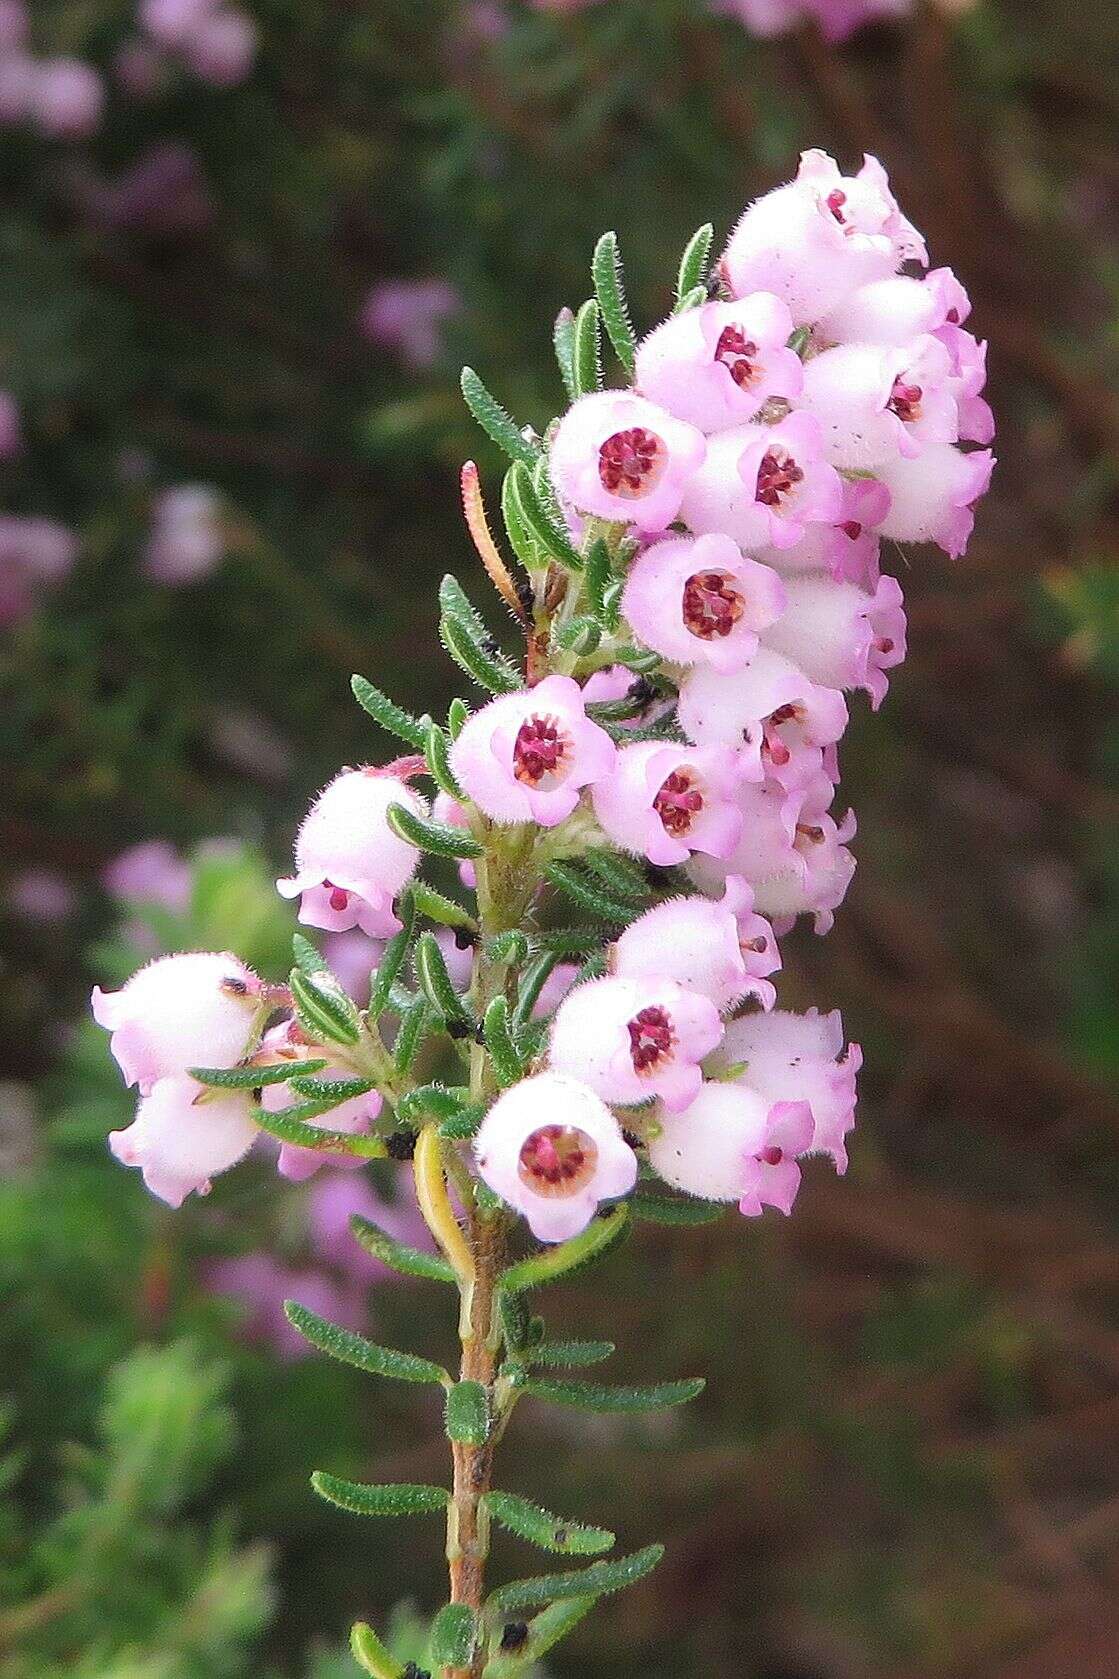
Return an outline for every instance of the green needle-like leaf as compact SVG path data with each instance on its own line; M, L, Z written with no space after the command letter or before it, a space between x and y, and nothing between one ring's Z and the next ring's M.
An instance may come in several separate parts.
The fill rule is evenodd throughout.
M370 1373L408 1382L450 1385L450 1377L439 1365L421 1357L378 1346L361 1336L333 1324L294 1301L284 1303L286 1317L304 1338L326 1355Z
M535 541L525 519L517 497L518 482L516 464L508 469L503 481L501 497L501 504L503 519L510 544L522 565L530 573L541 570L547 563L547 555Z
M413 890L407 887L397 901L397 911L402 924L401 928L388 942L373 978L368 1015L370 1020L375 1022L386 1008L406 957L414 930L416 913Z
M453 1442L478 1446L484 1445L490 1433L490 1417L486 1391L482 1384L473 1380L461 1380L448 1390L445 1403L445 1429L448 1439Z
M439 856L462 859L472 859L483 855L483 847L464 829L440 823L417 814L401 804L393 803L387 807L386 821L395 834L416 848Z
M452 740L457 739L470 714L470 709L466 702L459 697L455 697L449 704L447 716L447 728Z
M571 1340L543 1344L534 1350L531 1361L534 1365L570 1368L598 1364L610 1358L616 1350L614 1343L607 1341L577 1341Z
M703 286L706 280L714 230L711 222L701 226L689 241L683 253L679 268L675 293L677 305L695 288Z
M543 552L571 570L580 571L584 562L566 532L552 516L537 490L532 474L524 466L518 465L511 470L509 477L509 495L516 519L532 540Z
M591 926L546 929L533 934L534 944L561 957L571 957L583 955L600 947L604 936L601 928Z
M572 864L555 860L545 870L545 877L552 886L563 893L583 910L611 925L624 925L634 917L633 902L610 893L597 883L591 881Z
M523 680L519 672L500 654L491 652L487 645L473 637L467 625L455 618L443 616L439 624L439 637L446 651L463 672L489 693L496 695L513 692L522 686Z
M632 900L635 905L648 904L652 894L643 870L631 859L619 853L602 848L592 848L583 854L583 862L617 897Z
M559 961L560 953L552 948L538 952L526 966L522 972L514 1018L514 1029L518 1032L531 1018L545 984Z
M568 1241L548 1248L507 1268L500 1280L502 1290L519 1291L541 1287L588 1265L603 1256L622 1235L628 1225L628 1214L624 1203L618 1203L596 1218L577 1236Z
M491 962L513 967L521 966L527 959L529 952L528 941L524 933L517 929L511 929L493 936L486 941L485 950L486 956Z
M492 1594L488 1607L490 1615L503 1615L573 1597L588 1596L599 1597L633 1584L652 1571L664 1556L664 1546L656 1544L617 1560L595 1563L584 1569L512 1582Z
M462 802L465 796L454 775L449 760L450 737L442 727L433 721L429 726L425 748L426 761L432 777L439 789L453 799Z
M352 691L359 704L382 728L408 743L417 751L423 751L426 738L426 721L415 718L392 701L371 683L359 675L354 675L351 680Z
M419 1126L432 1119L442 1120L457 1116L468 1104L468 1091L466 1087L451 1088L433 1083L415 1088L403 1097L397 1105L397 1115L404 1123Z
M449 928L476 931L477 921L466 908L422 881L414 881L411 888L417 910L429 919Z
M397 1073L403 1076L409 1075L413 1067L421 1045L434 1022L435 1016L425 996L419 994L404 1008L399 1017L399 1025L393 1048L393 1060Z
M293 1077L293 1068L298 1068L300 1075L315 1072L326 1067L327 1061L321 1059L308 1061L286 1062L264 1066L228 1068L189 1068L189 1075L200 1083L213 1088L233 1090L251 1090L288 1082Z
M375 1679L403 1679L404 1666L391 1655L368 1624L360 1622L352 1626L350 1645L355 1662Z
M299 933L294 933L292 940L293 963L305 974L314 975L329 972L329 965L318 950L306 937Z
M574 352L576 319L569 307L564 306L557 315L553 330L553 344L557 363L568 399L573 402L580 393L576 383L574 369Z
M325 973L310 975L295 967L291 972L289 980L297 1020L313 1041L325 1040L347 1045L357 1044L360 1034L360 1023L356 1007L331 974Z
M311 1477L312 1486L319 1495L332 1504L358 1515L391 1517L442 1513L446 1508L450 1495L443 1488L412 1484L372 1485L352 1482L321 1471L315 1471Z
M605 597L606 590L613 578L613 574L608 547L602 537L596 537L588 550L585 567L585 587L592 614L601 627L609 628Z
M607 334L626 373L632 377L635 370L636 339L630 319L625 295L623 275L616 233L607 231L597 243L592 262L592 274L596 296Z
M414 958L414 967L418 983L431 1006L447 1023L466 1022L469 1018L466 1008L453 986L442 953L433 933L424 931L417 942Z
M365 1250L382 1263L402 1275L452 1284L456 1281L453 1269L441 1255L420 1250L399 1241L360 1215L354 1213L350 1220L350 1228L354 1237Z
M641 1192L637 1192L630 1197L629 1204L632 1216L636 1219L668 1226L683 1227L697 1227L718 1221L726 1212L728 1204L679 1198Z
M438 1130L441 1137L454 1141L463 1141L471 1139L477 1132L486 1111L481 1103L465 1106L457 1113L446 1118L439 1123ZM481 1206L485 1195L489 1194L484 1185L475 1184L475 1192Z
M502 1290L498 1297L498 1305L505 1342L510 1353L519 1356L527 1350L530 1340L530 1314L522 1294L512 1291Z
M316 1116L328 1112L332 1104L308 1102L276 1113L262 1108L253 1109L253 1121L259 1128L283 1143L320 1152L365 1160L385 1157L387 1153L383 1137L366 1134L353 1134L330 1129L307 1122Z
M572 368L576 397L591 393L603 387L603 374L601 352L601 316L597 299L591 298L582 305L574 321Z
M522 1384L521 1392L554 1403L602 1413L639 1413L669 1408L689 1402L703 1390L705 1382L699 1378L637 1386L624 1386L531 1378Z
M534 1669L541 1658L577 1625L594 1606L597 1600L593 1594L569 1598L552 1603L530 1621L526 1640L515 1653L506 1653L498 1649L485 1666L485 1679L521 1679L530 1669ZM500 1639L500 1629L496 1635Z
M297 1074L292 1074L289 1081L293 1092L309 1101L321 1104L326 1108L363 1096L376 1089L375 1081L359 1078L316 1079L302 1070Z
M507 999L502 993L493 998L487 1008L483 1024L486 1047L490 1054L498 1084L503 1090L514 1084L523 1076L524 1069L510 1029L509 1009Z
M469 1668L478 1637L478 1626L474 1610L466 1603L446 1604L435 1616L430 1634L430 1659L439 1667L458 1670Z
M531 466L537 457L537 448L523 437L515 422L491 394L473 368L465 367L461 375L461 390L469 410L483 431L512 459L522 461Z
M611 1548L615 1542L615 1535L608 1530L565 1520L519 1496L504 1492L492 1491L485 1495L484 1501L491 1517L511 1532L543 1549L573 1555L596 1555Z

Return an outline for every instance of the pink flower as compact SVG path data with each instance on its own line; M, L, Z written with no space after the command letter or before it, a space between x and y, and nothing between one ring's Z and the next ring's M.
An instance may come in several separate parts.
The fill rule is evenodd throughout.
M795 571L827 571L835 579L848 581L872 591L878 582L880 546L877 531L889 508L890 498L885 486L876 479L843 479L842 484L842 501L837 521L808 525L798 543L789 548L763 549L759 557L785 574Z
M877 472L891 495L891 506L881 525L882 534L900 541L933 541L954 559L965 550L974 524L973 504L986 492L996 459L988 449L966 453L945 443L927 446L916 459L899 458L883 463Z
M535 822L543 827L555 827L574 811L582 788L612 772L616 749L605 731L586 717L582 690L571 677L552 675L533 688L496 698L467 720L451 750L451 762L457 779L478 808L497 823Z
M36 61L23 51L17 49L0 54L0 122L11 124L25 120L31 113L39 70Z
M762 1097L738 1083L706 1082L690 1106L676 1113L658 1109L655 1132L649 1140L648 1155L651 1166L665 1182L691 1195L711 1200L735 1201L742 1195L747 1177L747 1164L764 1144L768 1120L768 1105Z
M987 444L992 441L995 431L994 417L990 406L980 394L986 384L986 343L977 341L972 334L955 325L945 325L935 335L948 352L950 366L949 385L957 404L959 420L958 430L960 439Z
M366 1326L367 1316L361 1295L315 1269L295 1270L284 1266L270 1253L260 1251L209 1262L203 1275L210 1292L237 1300L245 1310L240 1332L248 1340L268 1344L284 1362L299 1360L313 1352L312 1347L287 1319L283 1304L290 1299L334 1323L359 1332Z
M842 177L833 159L818 149L803 153L796 180L765 195L748 208L734 230L721 262L721 272L736 298L763 289L784 300L797 324L812 324L836 309L848 294L871 281L892 275L904 260L928 261L921 237L899 211L884 170L875 158L867 157L856 177Z
M383 957L384 944L381 940L373 939L356 927L344 932L327 934L322 943L323 955L333 973L347 993L359 1006L364 1007L369 1001L371 976Z
M786 1215L790 1214L800 1186L801 1176L798 1157L810 1149L813 1135L812 1112L805 1102L775 1104L769 1109L765 1134L760 1147L746 1158L739 1210L744 1216L759 1216L766 1205L772 1206Z
M578 1234L590 1222L600 1201L627 1195L636 1181L637 1161L613 1115L595 1093L579 1081L547 1071L522 1081L502 1094L488 1112L473 1142L478 1171L488 1187L526 1218L534 1235L543 1242L559 1242Z
M337 933L358 927L372 938L391 936L401 926L391 906L395 896L412 877L419 861L418 851L391 831L385 818L389 804L398 803L422 817L428 813L424 800L401 779L370 767L340 772L318 796L300 827L295 846L295 875L277 881L277 889L284 898L301 897L300 922Z
M702 433L641 397L613 391L603 391L584 396L571 407L561 421L551 448L550 465L556 491L578 512L633 524L643 532L661 532L676 518L687 481L703 461L706 446Z
M438 822L468 830L470 825L469 818L460 804L449 795L441 791L436 794L433 806L433 816ZM472 891L476 884L476 873L473 863L465 861L459 865L458 872L461 882Z
M740 1082L776 1106L807 1105L812 1121L810 1140L795 1152L830 1155L838 1173L847 1171L846 1133L853 1127L856 1096L856 1077L862 1058L858 1044L846 1045L839 1011L823 1014L813 1009L802 1015L785 1011L746 1016L729 1024L722 1054L728 1064L746 1063Z
M558 962L545 981L532 1012L532 1019L544 1019L553 1013L570 990L580 972L579 964L571 962Z
M621 848L664 866L683 862L697 850L718 857L726 856L737 843L741 820L732 796L740 774L734 752L724 748L689 748L671 743L648 742L625 746L619 751L615 771L591 789L595 816L610 839Z
M118 854L103 870L101 878L105 890L114 897L134 903L156 905L178 915L189 906L192 886L191 868L168 841L153 840L139 843Z
M708 996L653 974L636 977L607 977L575 987L560 1005L553 1023L548 1054L551 1070L580 1081L609 1103L635 1104L657 1095L672 1112L692 1101L702 1081L700 1063L722 1040L722 1026L718 1009Z
M29 30L29 21L26 7L22 0L0 0L0 55L8 55L25 46L27 42Z
M209 12L183 46L185 63L201 78L218 88L230 88L244 81L252 68L257 46L257 33L253 20L244 12L227 6Z
M952 319L957 325L970 311L970 300L950 269L938 269L920 279L899 274L871 282L848 296L819 326L818 335L825 343L842 344L861 343L903 348L922 335L934 332Z
M170 48L179 48L191 40L208 15L214 11L217 0L140 0L138 15L140 24L153 39Z
M840 345L808 360L801 406L819 422L826 456L834 465L850 470L869 470L900 455L914 458L927 443L954 443L959 432L956 401L950 390L950 360L947 350L937 338L927 334L903 348L862 344Z
M687 484L679 511L684 521L696 534L723 532L745 550L771 547L783 549L796 545L813 521L835 522L840 513L843 492L839 474L824 459L820 426L811 416L796 411L774 426L744 425L709 438L706 461Z
M244 1056L259 1001L260 981L237 957L227 953L195 952L161 957L138 970L120 991L107 993L95 986L92 995L92 1012L97 1023L111 1031L110 1049L129 1085L136 1084L146 1096L158 1081L183 1074L190 1067L231 1067Z
M35 517L0 514L0 627L16 622L32 610L39 592L62 582L72 568L77 556L77 540L71 532L55 522Z
M44 134L65 139L84 137L96 130L102 114L104 94L101 78L92 67L74 58L59 58L42 61L37 65L31 91L31 114Z
M769 398L795 399L801 390L803 373L799 357L787 347L794 325L785 303L768 293L759 292L735 302L712 302L669 318L643 341L636 352L636 390L678 418L708 434L750 420Z
M162 235L180 235L195 232L212 220L213 207L203 172L195 153L187 146L171 141L149 147L111 182L92 178L83 191L91 215L114 226L138 228ZM168 526L182 525L180 544L190 541L190 526L202 524L217 526L217 502L213 492L205 487L187 486L163 493L155 502L157 522L161 517ZM192 566L188 557L184 567L176 567L172 556L167 563L168 581L179 582L178 569L185 569L185 581L208 566L208 560ZM216 542L219 557L224 544L219 535L201 543L204 556Z
M584 704L607 702L629 697L641 689L642 679L626 666L616 665L594 671L583 683ZM671 701L652 696L633 717L619 722L616 726L624 730L645 726L671 710Z
M397 1281L400 1276L358 1243L351 1231L351 1220L356 1216L373 1223L398 1241L431 1252L434 1244L411 1191L409 1174L403 1172L395 1181L399 1198L390 1203L375 1192L367 1176L344 1172L328 1172L319 1175L309 1191L306 1202L310 1240L318 1258L361 1281Z
M380 282L367 293L361 314L361 330L367 339L392 351L407 365L416 368L430 367L437 361L442 349L442 323L461 309L462 301L458 292L446 279L431 278Z
M708 664L720 672L737 671L758 647L758 632L773 623L786 608L785 589L776 571L743 556L729 536L709 534L696 539L677 537L663 539L644 551L631 566L623 597L623 612L639 639L677 664Z
M182 485L161 492L153 501L151 530L144 562L146 571L156 582L173 587L191 583L207 575L220 563L226 548L226 537L221 518L219 497L209 485Z
M841 693L813 682L794 663L764 646L730 684L709 667L700 667L691 672L681 689L677 712L682 727L696 744L734 746L740 750L744 773L757 782L771 776L786 788L807 781L825 767L825 752L843 736L849 712Z
M9 883L7 891L8 908L24 921L46 925L67 919L73 912L77 903L77 896L72 885L61 875L48 869L28 869L15 876Z
M666 980L709 998L721 1013L752 993L765 1008L771 1008L777 993L766 977L782 966L770 924L753 911L753 892L740 877L728 877L724 896L720 902L697 896L671 899L649 910L630 925L613 948L612 973L639 983L655 979Z
M816 22L826 42L837 43L863 25L880 18L891 18L906 14L913 0L718 0L714 9L737 17L754 34L763 38L777 36L808 22Z
M850 811L839 825L828 813L835 789L827 775L821 775L804 785L786 789L774 780L740 786L737 800L742 821L740 842L721 865L703 857L692 860L690 873L703 890L715 891L730 872L741 875L753 886L758 911L773 919L778 936L801 912L814 914L817 934L829 932L855 869L855 860L845 844L855 833L855 819Z
M829 688L864 688L876 710L888 690L887 671L904 661L906 650L906 622L901 589L895 578L884 573L872 594L851 583L839 582L819 572L788 578L789 611L766 635L766 645L788 658L814 682Z
M134 1122L125 1129L109 1133L109 1149L122 1164L140 1169L149 1192L176 1209L191 1192L207 1194L212 1177L236 1164L248 1152L258 1134L248 1093L208 1090L183 1073L160 1077L141 1098Z
M441 927L435 930L434 937L443 957L450 979L456 991L464 992L469 988L473 973L475 940L466 930Z

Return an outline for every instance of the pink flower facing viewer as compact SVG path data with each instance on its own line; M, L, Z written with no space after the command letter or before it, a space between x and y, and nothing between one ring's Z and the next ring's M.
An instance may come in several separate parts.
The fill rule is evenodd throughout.
M631 978L607 977L574 988L560 1005L553 1023L548 1054L551 1070L580 1080L604 1100L627 1105L639 1103L655 1095L673 1110L687 1104L697 1093L702 1079L700 1063L722 1040L722 1025L718 1009L708 996L654 975Z
M849 716L842 693L815 683L788 658L763 646L731 683L711 667L696 667L688 676L679 692L678 717L689 738L698 744L736 746L746 779L758 781L771 777L785 787L798 785L823 771L836 772L834 746L842 737Z
M300 827L295 846L295 875L277 881L277 889L284 898L301 897L300 922L337 933L357 926L372 938L390 937L401 925L393 910L393 898L413 876L418 862L418 851L394 834L385 819L389 804L399 803L419 815L427 815L426 802L400 778L369 768L342 771L320 794Z
M168 841L152 840L139 843L118 854L104 869L101 878L105 890L112 896L130 903L155 905L177 914L185 911L190 903L192 879L190 867Z
M741 828L741 816L733 798L741 773L735 753L730 748L708 747L687 748L670 743L647 742L624 746L618 753L615 770L591 789L595 818L617 846L660 865L680 864L697 851L724 858L735 848Z
M697 534L723 532L744 550L792 548L803 538L806 526L816 522L833 523L840 515L844 493L838 471L824 459L821 428L813 416L797 411L772 427L745 425L723 432L709 439L706 459L686 485L679 510L685 523Z
M467 720L451 750L451 763L457 779L481 811L498 823L534 822L544 827L555 827L574 811L582 788L610 773L615 761L615 746L605 731L586 717L582 692L575 680L562 676L549 676L534 688L496 698Z
M442 347L442 324L461 309L462 300L456 288L443 278L382 281L369 290L361 312L361 329L367 339L393 352L405 365L419 369L430 367L438 360Z
M868 156L856 176L844 177L833 159L820 150L803 152L796 180L763 196L748 207L731 235L719 269L735 298L763 289L785 301L797 325L812 324L833 311L853 290L872 281L891 276L906 259L928 264L922 237L900 212L880 162Z
M766 976L780 969L781 960L770 923L753 911L753 891L741 877L728 876L723 898L717 902L700 896L673 898L648 910L628 927L614 946L610 970L619 977L639 983L664 979L708 998L721 1013L752 993L766 1009L772 1008L777 992Z
M779 619L786 606L785 588L776 571L743 556L731 538L713 533L696 539L677 537L664 539L645 550L631 567L623 598L623 614L643 641L666 658L683 665L706 663L723 673L738 670L758 647L758 633Z
M183 1072L160 1077L140 1100L134 1122L127 1129L109 1133L109 1149L122 1164L140 1169L147 1189L170 1206L178 1208L189 1193L207 1194L212 1177L236 1164L248 1152L259 1133L253 1118L252 1101L247 1093L209 1090Z
M293 1182L304 1182L325 1165L352 1170L361 1168L364 1163L361 1158L282 1143L276 1165L280 1175ZM264 1066L287 1061L295 1074L312 1053L303 1043L294 1021L287 1020L272 1028L264 1035L256 1061ZM355 1134L367 1134L381 1111L384 1102L378 1092L372 1091L332 1108L321 1123L325 1128ZM267 1112L279 1112L304 1100L287 1083L263 1086L261 1093L262 1106ZM329 1063L317 1076L325 1079L353 1077L352 1067Z
M849 582L838 582L823 574L807 574L787 579L789 610L765 635L766 646L783 655L820 687L836 689L864 688L870 696L876 710L889 690L887 671L903 662L906 650L906 620L900 586L892 575L882 574L872 595Z
M128 1085L136 1084L146 1097L162 1079L183 1074L190 1066L232 1067L243 1055L259 1003L260 981L237 957L227 953L197 952L160 957L138 970L121 990L107 993L95 986L92 995L92 1011L98 1024L111 1031L110 1048Z
M244 1311L239 1331L246 1340L269 1345L283 1362L298 1361L314 1352L310 1344L289 1322L284 1311L285 1301L292 1300L332 1322L360 1333L366 1326L368 1316L361 1292L314 1269L296 1269L285 1266L272 1254L258 1250L248 1254L211 1261L204 1269L203 1279L210 1292L238 1301Z
M599 1202L628 1194L637 1179L637 1158L622 1137L620 1126L606 1105L585 1083L547 1071L507 1089L489 1110L474 1140L474 1155L479 1173L489 1188L525 1217L533 1234L543 1242L559 1242L577 1234L591 1221Z
M646 399L611 390L587 394L570 407L561 421L551 448L550 463L553 481L560 497L577 512L629 523L648 533L661 532L676 518L687 481L702 462L707 448L702 433Z
M653 331L637 348L636 385L642 395L707 434L751 420L770 398L796 399L802 389L803 369L799 357L787 347L794 325L787 306L772 294L759 292L734 302L713 302L672 317Z
M151 530L144 560L145 569L152 579L167 586L176 587L195 582L215 569L224 555L227 540L222 520L220 498L211 487L204 485L182 485L161 492L153 501Z

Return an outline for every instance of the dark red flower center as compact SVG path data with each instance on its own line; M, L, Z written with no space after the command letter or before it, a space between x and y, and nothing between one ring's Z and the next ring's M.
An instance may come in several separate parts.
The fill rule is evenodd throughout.
M518 731L513 750L513 766L516 779L527 786L538 787L547 777L558 778L568 753L570 742L554 717L535 715L525 720Z
M715 349L714 360L726 366L737 386L746 387L755 381L758 371L755 362L759 352L757 344L747 338L739 327L730 324L722 331Z
M774 446L765 453L759 466L756 489L756 500L766 505L776 507L795 485L803 480L805 474L790 454L778 446Z
M693 574L685 583L683 598L683 618L687 629L701 640L727 637L742 617L745 604L743 598L731 585L731 580L727 574L715 570Z
M841 189L834 189L827 197L825 201L827 207L836 221L841 226L846 226L846 218L844 214L844 209L847 195Z
M553 1124L533 1132L522 1145L518 1159L518 1174L522 1181L537 1193L552 1198L568 1196L580 1189L593 1175L597 1163L598 1151L593 1139L577 1127Z
M608 492L624 499L634 499L642 496L652 489L662 475L668 456L663 440L655 433L639 426L612 434L600 445L598 470L601 483Z
M858 540L862 533L862 524L858 521L853 519L843 522L839 527L847 537L852 541Z
M771 1145L763 1149L757 1158L763 1163L769 1166L776 1166L780 1164L784 1157L783 1151L779 1146Z
M675 1036L671 1020L665 1010L658 1006L650 1006L641 1010L627 1025L630 1041L630 1051L634 1069L639 1073L650 1071L663 1061L671 1057L675 1043Z
M764 954L768 948L768 941L765 936L760 935L752 939L740 941L740 949L744 952L748 952L756 954Z
M682 769L672 773L661 786L653 802L653 807L669 835L679 837L688 833L696 816L703 808L703 796L688 770Z
M894 383L891 396L887 405L889 410L905 423L911 423L920 417L921 410L920 406L923 393L922 387L914 384L906 384L900 376Z
M895 644L893 638L884 636L875 639L873 644L876 651L881 655L885 656L893 651Z
M797 841L802 840L812 844L822 843L825 837L824 829L818 825L797 823L795 832Z
M331 910L337 912L342 912L347 908L350 894L347 890L336 886L328 880L324 880L323 887L329 894L328 902Z

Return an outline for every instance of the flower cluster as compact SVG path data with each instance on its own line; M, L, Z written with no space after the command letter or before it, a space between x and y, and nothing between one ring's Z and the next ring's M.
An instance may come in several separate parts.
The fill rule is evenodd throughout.
M29 14L22 0L0 0L0 124L30 123L45 136L70 140L88 135L98 127L104 102L104 88L95 69L73 57L37 57L29 48Z
M131 78L138 91L158 80L165 60L177 60L198 77L218 87L232 87L243 81L252 67L257 47L257 29L248 13L226 0L140 0L138 20L145 37L129 43L118 69L123 69L126 82Z
M390 764L343 769L318 796L296 836L294 871L276 883L305 926L332 935L343 980L301 939L290 988L265 986L231 957L199 954L157 960L94 1010L141 1101L136 1123L110 1141L156 1193L175 1204L244 1154L260 1128L280 1138L279 1172L300 1180L331 1159L356 1166L438 1118L457 1160L547 1243L577 1237L602 1203L627 1197L642 1172L691 1198L790 1212L805 1156L824 1155L843 1172L860 1056L835 1015L777 1009L778 940L802 914L826 933L852 877L854 817L837 806L838 748L857 689L878 707L906 647L901 587L880 569L882 536L962 552L993 465L982 346L966 328L968 296L948 269L928 271L925 248L872 157L852 176L817 151L805 153L796 178L748 207L709 277L706 228L684 254L676 311L639 344L632 338L612 235L595 254L596 299L557 323L556 342L572 403L542 436L517 429L468 369L463 389L475 414L513 458L501 500L508 535L527 576L516 585L492 539L473 466L462 475L466 520L491 578L526 631L525 675L498 649L454 578L443 583L441 636L450 654L491 696L477 711L456 700L446 728L405 713L358 678L360 702L413 750ZM456 860L472 909L417 877L423 853ZM603 388L599 328L603 325L631 381ZM417 1082L423 1041L434 1083ZM413 785L432 778L434 801Z

